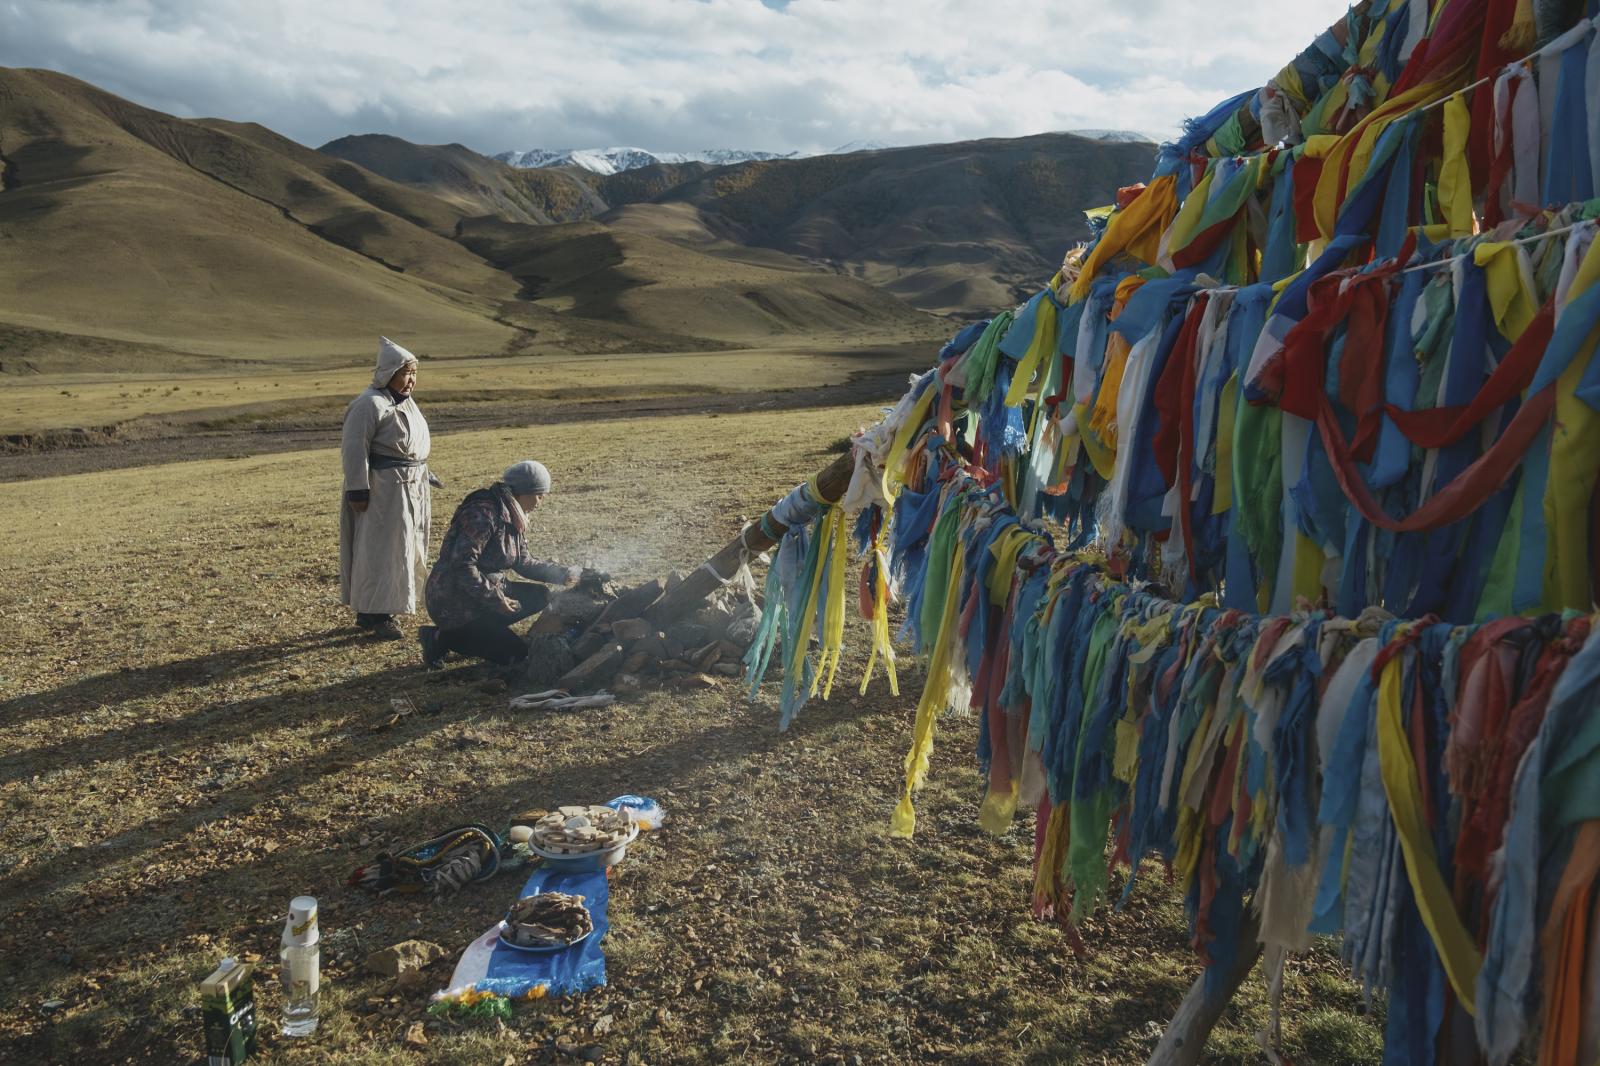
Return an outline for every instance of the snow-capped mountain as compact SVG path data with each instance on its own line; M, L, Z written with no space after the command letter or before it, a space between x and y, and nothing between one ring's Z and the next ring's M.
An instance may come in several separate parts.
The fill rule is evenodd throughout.
M500 153L493 158L517 168L544 168L576 166L600 175L608 175L658 164L706 163L715 166L725 166L744 162L804 158L814 154L800 151L776 152L729 149L710 149L688 152L659 152L631 146L618 146L605 148L571 149L533 149ZM1152 138L1135 131L1106 129L1080 129L1066 132L1106 142L1153 143ZM883 150L900 146L877 140L850 141L822 155L840 155Z
M1109 129L1077 129L1064 132L1100 141L1119 143L1155 143L1154 139L1147 135L1138 131Z
M577 166L598 174L606 175L653 165L701 162L719 166L743 162L797 157L799 153L783 153L726 149L710 149L694 152L657 152L635 147L620 146L594 149L535 149L500 153L493 158L519 168L541 168L567 166Z
M859 140L850 142L835 148L827 154L836 155L854 154L858 152L875 151L898 147L889 143L875 140Z
M799 158L807 153L793 151L784 153L728 149L707 149L698 152L686 153L665 153L664 162L702 162L717 166L729 165L744 162Z

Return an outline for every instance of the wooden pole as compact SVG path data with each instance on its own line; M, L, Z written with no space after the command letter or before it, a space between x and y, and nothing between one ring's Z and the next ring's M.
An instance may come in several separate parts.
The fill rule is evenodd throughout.
M1200 1062L1207 1037L1262 953L1260 940L1260 918L1251 904L1246 903L1247 911L1239 933L1233 964L1213 998L1206 995L1206 977L1203 973L1195 982L1173 1016L1160 1042L1148 1062L1148 1066L1194 1066Z
M1205 974L1198 977L1176 1011L1147 1066L1195 1066L1199 1063L1209 1034L1262 953L1259 916L1248 902L1232 965L1215 996L1207 997ZM661 598L643 616L660 628L698 608L722 584L715 575L732 576L746 556L761 553L778 542L764 531L771 528L780 538L788 528L777 521L769 508L763 518L731 541ZM854 469L853 455L847 451L817 474L817 486L824 500L838 500L847 488Z
M716 575L729 578L738 568L745 556L758 554L779 542L764 532L768 527L781 536L788 528L775 520L770 509L765 515L766 522L757 522L741 535L734 538L704 564L685 577L683 581L660 598L645 614L645 619L662 628L697 609L721 584ZM817 486L824 500L836 501L841 498L849 484L854 468L853 454L848 450L817 474Z
M1207 997L1205 974L1200 975L1184 998L1148 1063L1152 1066L1195 1066L1199 1064L1208 1035L1263 952L1259 941L1260 917L1248 903L1232 965L1215 997ZM773 547L778 541L764 531L771 528L780 538L788 528L777 521L769 508L763 518L731 541L661 598L643 616L660 628L697 609L722 583L715 575L732 576L745 557ZM839 500L847 488L854 469L853 455L847 451L817 474L817 486L824 500Z

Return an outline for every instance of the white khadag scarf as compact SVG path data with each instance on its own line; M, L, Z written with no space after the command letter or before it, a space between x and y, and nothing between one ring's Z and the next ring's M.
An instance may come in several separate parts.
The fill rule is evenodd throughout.
M507 495L512 512L513 521L519 533L525 532L528 524L527 514L521 506L515 494L508 486Z

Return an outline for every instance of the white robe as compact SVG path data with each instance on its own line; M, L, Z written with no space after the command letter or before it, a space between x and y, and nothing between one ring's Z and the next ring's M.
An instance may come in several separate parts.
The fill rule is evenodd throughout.
M341 601L359 613L392 615L414 613L426 580L431 503L426 460L431 452L428 425L410 396L397 404L384 387L370 387L351 402L345 416L341 451L344 491L369 489L369 505L365 512L356 512L341 493L340 552ZM414 466L373 470L368 464L371 455L418 461Z

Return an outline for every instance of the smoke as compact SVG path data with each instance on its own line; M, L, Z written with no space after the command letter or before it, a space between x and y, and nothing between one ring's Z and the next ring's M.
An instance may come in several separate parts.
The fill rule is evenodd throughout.
M656 577L664 577L667 571L674 568L673 562L664 556L661 545L639 540L627 540L619 542L598 543L587 546L576 561L577 565L604 572L621 581L636 581Z

